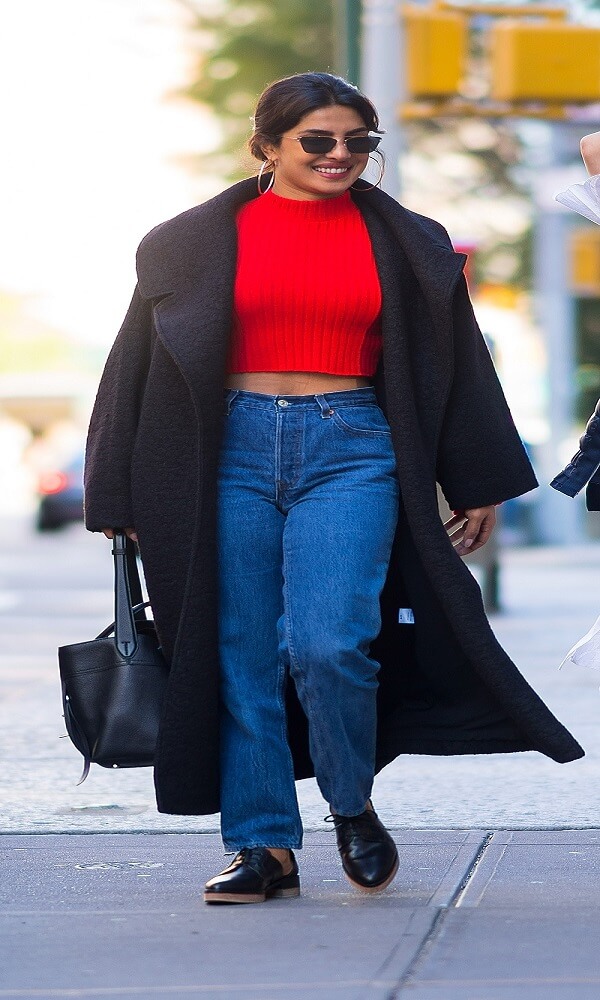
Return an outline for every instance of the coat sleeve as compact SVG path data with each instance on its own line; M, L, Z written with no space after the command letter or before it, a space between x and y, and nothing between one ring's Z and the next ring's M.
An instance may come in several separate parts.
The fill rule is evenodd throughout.
M551 487L571 497L575 497L589 480L589 485L586 493L588 509L593 510L600 509L598 505L600 498L600 485L598 472L600 464L600 399L589 419L584 432L579 442L579 448L566 466L550 483Z
M152 303L143 299L136 287L129 309L109 355L101 379L88 430L84 474L84 512L86 528L91 531L98 531L108 527L134 527L131 494L131 464L140 410L151 354L152 332Z
M437 478L450 508L460 510L496 504L534 489L538 484L532 468L515 426L486 344L477 324L467 290L465 279L462 275L454 299L453 317L454 361L453 378L442 426L438 451Z

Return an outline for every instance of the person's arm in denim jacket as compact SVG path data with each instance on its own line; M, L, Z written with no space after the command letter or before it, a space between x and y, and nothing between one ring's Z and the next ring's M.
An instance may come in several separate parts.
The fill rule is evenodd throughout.
M576 496L587 483L586 502L589 510L600 510L600 400L599 400L580 440L578 450L567 465L553 480L550 484L553 488L571 497Z

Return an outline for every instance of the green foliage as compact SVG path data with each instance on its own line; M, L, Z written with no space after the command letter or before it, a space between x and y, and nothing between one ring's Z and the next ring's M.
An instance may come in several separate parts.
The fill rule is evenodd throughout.
M189 97L210 106L219 119L223 130L223 141L217 153L202 157L202 166L232 179L247 175L250 158L243 150L251 128L251 116L259 94L270 81L298 72L331 70L333 58L332 0L231 0L208 4L202 0L180 0L194 16L193 28L199 43L200 53L196 78L184 92Z

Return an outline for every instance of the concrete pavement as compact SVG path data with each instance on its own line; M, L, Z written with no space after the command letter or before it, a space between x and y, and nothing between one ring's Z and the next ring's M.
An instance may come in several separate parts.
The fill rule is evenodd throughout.
M244 907L205 907L200 899L203 881L224 865L215 817L172 818L155 814L150 770L112 772L95 768L84 786L76 788L80 758L62 734L55 646L94 635L111 617L110 559L102 541L78 529L39 539L22 522L0 525L0 757L0 998L108 997L308 1000L331 997L357 1000L599 1000L600 970L596 927L600 913L600 694L600 675L580 668L556 669L565 651L592 623L599 611L600 548L509 550L503 554L501 584L503 612L492 619L496 633L536 689L585 746L587 757L562 767L536 754L455 758L405 757L387 768L377 780L374 803L399 845L401 865L392 887L380 896L360 896L345 883L315 782L301 782L298 792L308 837L301 856L302 898Z
M598 893L600 886L600 831L404 831L395 831L402 863L394 884L381 896L361 895L346 884L329 835L309 834L300 858L303 896L297 900L273 900L261 905L209 907L201 902L202 881L223 864L218 836L182 834L4 836L0 842L4 889L0 921L0 997L138 997L159 1000L181 997L221 1000L315 1000L329 997L356 1000L596 1000L600 994L600 962L597 945Z

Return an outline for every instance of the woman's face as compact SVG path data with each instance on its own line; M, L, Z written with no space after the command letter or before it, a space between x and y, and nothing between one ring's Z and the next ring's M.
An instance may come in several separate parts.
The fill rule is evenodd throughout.
M283 197L299 200L314 200L339 196L349 188L365 169L368 161L368 153L352 154L340 140L351 136L369 134L364 122L355 109L348 107L335 105L316 110L304 116L296 126L283 135L277 146L265 146L264 152L275 165L274 193ZM339 139L333 150L324 154L313 154L305 152L297 138L304 135L324 135Z

